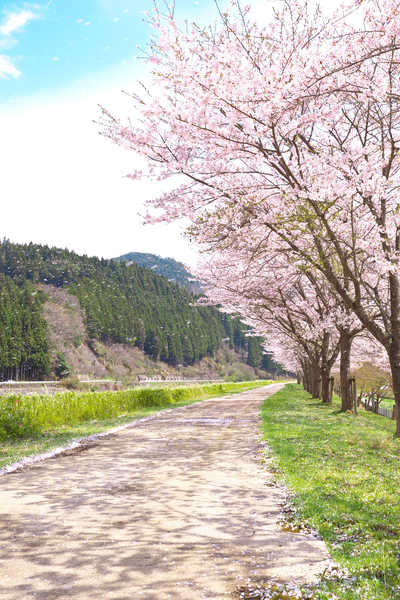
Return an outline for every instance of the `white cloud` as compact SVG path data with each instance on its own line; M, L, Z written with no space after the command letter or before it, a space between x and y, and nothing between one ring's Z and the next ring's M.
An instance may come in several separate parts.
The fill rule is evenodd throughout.
M4 36L8 36L15 33L26 25L30 21L36 18L36 15L30 11L13 12L7 15L4 20L0 27L0 33Z
M57 95L45 98L28 98L22 106L0 106L0 128L2 135L0 146L0 163L2 167L2 195L8 199L2 207L1 234L16 242L34 242L66 247L81 253L107 257L117 256L130 251L150 252L179 259L190 264L195 263L197 254L181 234L182 227L177 225L143 226L139 212L144 212L143 201L161 192L161 184L131 181L124 176L141 166L134 155L119 148L98 134L99 126L92 122L100 117L99 103L122 117L131 113L131 100L119 90L126 87L128 67L118 81L98 81L97 86L90 80L82 81L78 88L64 90Z
M0 25L0 47L8 50L16 43L13 34L17 33L30 21L39 16L28 10L23 10L18 12L12 12L5 15ZM0 56L0 78L9 78L11 77L15 79L19 77L21 73L13 63L9 56L2 54Z
M61 59L57 56L53 56L55 57L52 57L52 61L57 62L61 61L59 60Z
M0 55L0 78L7 78L11 77L17 79L21 74L21 73L6 55Z

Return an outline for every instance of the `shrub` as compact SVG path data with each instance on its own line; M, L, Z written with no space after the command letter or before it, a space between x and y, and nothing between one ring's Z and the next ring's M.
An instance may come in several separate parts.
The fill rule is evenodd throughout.
M144 408L163 408L181 402L188 402L219 395L223 393L253 388L268 383L264 381L257 382L210 384L186 387L166 388L136 388L128 390L95 392L91 391L83 392L70 391L49 396L42 395L30 396L12 396L0 398L0 439L29 437L46 430L65 425L75 425L87 421L114 418L124 414L128 414Z
M78 390L82 388L82 384L77 376L67 376L63 381L63 386L69 390Z
M64 378L69 376L71 372L71 370L69 366L63 353L57 353L56 358L55 369L54 367L55 375L59 378Z
M21 396L13 395L2 400L0 407L0 440L14 439L32 436L39 433L41 429L39 424L35 420L30 418L29 412L25 411L25 403L22 402Z

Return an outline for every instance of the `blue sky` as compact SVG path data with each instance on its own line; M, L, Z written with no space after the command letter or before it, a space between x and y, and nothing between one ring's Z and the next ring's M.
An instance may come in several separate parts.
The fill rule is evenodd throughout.
M0 55L4 58L0 64L0 101L18 101L21 97L59 88L90 75L91 79L97 74L101 77L104 72L114 68L119 70L127 64L132 69L139 68L140 61L136 57L140 52L137 47L144 47L151 31L145 20L145 13L153 8L151 0L55 0L36 3L2 1L0 17ZM192 20L215 14L212 0L177 0L176 13L181 19L188 18ZM8 63L10 67L8 71L1 67Z
M36 2L0 0L0 158L2 201L0 227L0 238L6 237L16 242L34 242L65 247L85 254L112 257L131 251L152 252L194 264L198 254L181 235L183 225L142 226L143 201L162 192L162 184L151 184L146 181L132 182L124 176L141 166L136 156L115 146L98 134L99 103L123 118L132 116L132 108L128 97L120 90L134 90L138 79L146 79L146 67L139 59L137 46L144 47L152 30L143 22L144 12L152 7L152 0L43 0ZM178 19L206 23L214 20L216 13L213 0L176 0L176 15Z

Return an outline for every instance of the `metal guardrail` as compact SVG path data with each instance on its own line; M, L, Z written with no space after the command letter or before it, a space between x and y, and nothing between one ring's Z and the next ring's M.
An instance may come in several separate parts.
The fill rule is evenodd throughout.
M392 408L380 407L378 409L378 414L379 414L387 418L391 419L395 418L393 416L393 412L394 412Z
M380 406L376 407L375 403L373 400L369 400L361 399L361 404L364 406L365 410L372 412L390 419L394 419L394 407L392 408L384 407Z
M23 385L30 385L34 384L45 385L43 384L49 385L60 384L60 381L58 380L53 381L49 380L45 381L21 381L9 380L7 381L0 381L0 386L4 386Z
M173 383L221 383L225 381L222 379L142 379L144 380L132 381L129 385L137 386L158 383L166 384ZM0 381L0 386L5 386L10 387L34 386L38 385L45 386L49 385L54 386L63 386L64 381L62 380L25 381L17 381L11 380L9 381ZM116 384L127 385L119 380L112 380L79 380L79 383L108 384Z

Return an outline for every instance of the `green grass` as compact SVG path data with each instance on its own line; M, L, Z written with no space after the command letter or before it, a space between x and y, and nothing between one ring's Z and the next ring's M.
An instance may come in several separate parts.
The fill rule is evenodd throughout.
M350 572L350 576L322 581L313 597L319 600L330 598L345 600L399 600L400 593L400 441L394 438L395 422L362 410L358 416L339 413L339 403L336 397L332 406L324 406L295 384L290 384L264 402L262 409L264 434L274 456L279 478L283 478L294 495L293 501L296 509L296 523L305 523L320 533L328 545L334 560Z
M166 408L178 407L210 398L243 391L271 383L270 381L254 381L248 382L199 385L188 387L135 389L131 390L83 393L75 392L64 393L53 396L12 396L0 398L0 467L13 463L25 457L44 452L67 444L72 440L98 433Z
M394 403L395 403L393 398L384 398L380 404L380 406L384 407L385 408L393 408Z

